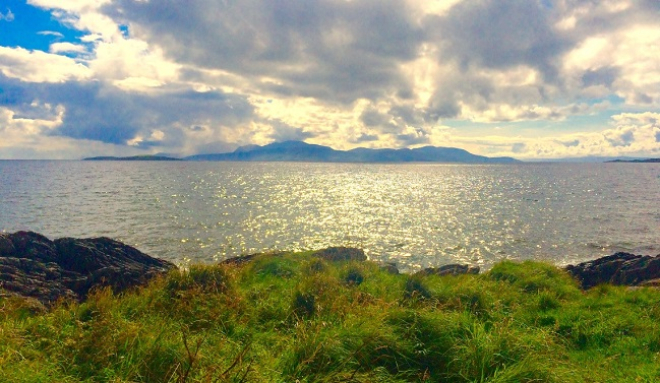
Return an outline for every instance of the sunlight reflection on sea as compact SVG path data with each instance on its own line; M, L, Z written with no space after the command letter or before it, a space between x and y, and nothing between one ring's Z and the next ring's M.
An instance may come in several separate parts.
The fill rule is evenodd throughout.
M86 237L106 236L122 240L152 255L172 260L214 261L237 255L272 250L305 250L341 245L363 247L371 259L396 262L406 270L455 262L470 263L487 268L501 259L542 259L563 265L621 250L660 254L660 164L564 164L466 165L415 164L398 165L285 163L165 162L0 161L0 230L34 230L52 238L64 236Z

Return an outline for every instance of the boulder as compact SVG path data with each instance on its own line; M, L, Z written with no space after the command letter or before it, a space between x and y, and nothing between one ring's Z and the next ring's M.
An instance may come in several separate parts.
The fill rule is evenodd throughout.
M473 274L479 274L480 270L479 266L472 266L465 264L449 264L444 266L436 267L432 267L424 269L414 274L417 276L440 275L438 276L450 275Z
M16 251L16 250L11 239L8 234L0 233L0 257L10 257L15 255Z
M363 250L358 248L338 247L330 247L328 248L316 251L313 256L332 262L351 261L357 261L362 262L368 260Z
M396 275L400 273L396 263L392 262L385 262L379 264L379 268L387 273Z
M116 268L124 270L146 270L144 271L157 270L162 271L171 267L171 263L155 258L149 256L132 247L111 239L105 237L88 239L62 238L54 241L55 247L58 254L57 263L67 270L75 271L83 273L108 268Z
M55 262L58 256L53 242L41 234L30 232L21 231L11 234L9 234L7 238L12 242L15 250L14 256L22 258L26 258L41 262Z
M172 263L151 257L132 247L108 238L98 238L84 239L64 238L53 241L39 234L30 232L19 232L0 235L0 289L15 295L35 298L43 303L51 303L59 299L70 299L81 300L85 298L91 289L102 286L109 286L117 293L132 287L146 283L150 278L176 267Z
M623 252L619 252L612 255L604 257L591 261L581 263L577 265L570 265L565 268L567 272L579 280L583 288L587 289L603 283L609 283L617 285L624 285L633 286L645 284L645 282L655 280L660 278L660 254L654 257L646 255L637 255Z

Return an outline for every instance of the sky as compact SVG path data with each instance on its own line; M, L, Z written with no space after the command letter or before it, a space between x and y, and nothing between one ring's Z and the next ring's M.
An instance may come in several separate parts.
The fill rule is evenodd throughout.
M227 152L243 145L298 139L343 150L359 147L384 148L410 148L430 145L462 148L476 154L534 160L591 156L660 157L660 0L156 0L3 0L0 4L0 159L75 159L93 155L190 154Z

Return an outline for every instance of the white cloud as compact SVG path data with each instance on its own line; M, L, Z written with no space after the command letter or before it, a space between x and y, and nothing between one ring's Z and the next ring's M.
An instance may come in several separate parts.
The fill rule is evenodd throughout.
M459 132L452 136L453 142L481 153L500 156L512 156L524 159L531 159L597 156L611 157L616 156L660 156L660 142L657 138L660 133L660 113L647 112L643 113L626 113L612 116L613 127L599 131L570 133L559 135L548 135L541 137L503 136L461 137Z
M4 21L11 22L13 21L15 17L11 10L9 9L7 9L7 11L4 15L1 11L0 14L0 21Z
M42 83L43 82L63 82L71 80L85 80L90 78L92 74L90 70L84 65L70 58L55 54L51 54L40 51L31 51L21 48L9 48L0 46L0 72L5 76L19 79L26 82Z
M161 52L157 49L150 50L148 45L142 41L130 39L122 39L111 42L99 42L96 46L94 59L90 61L89 65L97 77L112 82L126 90L134 89L140 90L162 84L177 81L180 66L163 58Z
M83 45L74 44L66 42L62 42L56 43L51 44L49 49L50 53L58 54L63 53L79 53L83 54L88 53L87 48Z
M39 35L49 36L53 36L57 38L62 38L65 36L61 33L56 31L41 31L36 33Z
M68 137L186 152L253 143L264 144L278 138L293 137L346 150L355 146L396 147L430 144L463 146L479 153L530 157L573 156L600 153L656 153L657 124L639 121L639 112L626 117L628 111L648 110L655 114L660 106L660 27L657 22L658 2L613 0L600 1L558 0L547 6L543 1L491 0L385 0L292 2L195 0L180 2L117 0L32 0L28 3L47 9L62 23L85 33L79 41L52 43L49 53L0 46L0 72L9 79L20 79L25 101L4 107L27 114L32 98L64 107L63 123L54 130ZM613 128L580 133L577 128L557 137L551 134L554 124L608 112L615 115ZM500 136L476 136L469 123L497 125ZM101 117L84 118L89 110ZM547 121L534 127L525 123Z

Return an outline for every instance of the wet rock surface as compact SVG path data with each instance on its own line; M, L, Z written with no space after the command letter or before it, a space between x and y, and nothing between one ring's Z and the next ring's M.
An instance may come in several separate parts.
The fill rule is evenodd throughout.
M581 263L577 265L570 265L565 268L567 272L579 280L583 288L587 289L603 283L609 283L617 285L626 285L630 286L645 285L654 285L660 277L660 256L637 255L623 252L619 252L612 255L604 257L591 261Z
M129 288L143 284L153 277L166 272L176 266L169 262L151 257L130 246L105 237L85 239L63 238L52 241L42 235L31 232L18 232L9 234L0 234L0 291L6 295L16 295L34 298L44 303L51 303L61 298L68 299L83 300L94 287L110 286L117 293Z

